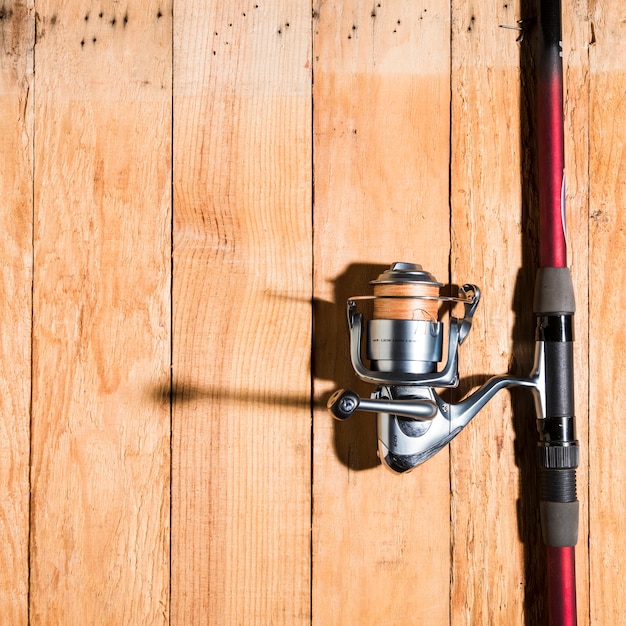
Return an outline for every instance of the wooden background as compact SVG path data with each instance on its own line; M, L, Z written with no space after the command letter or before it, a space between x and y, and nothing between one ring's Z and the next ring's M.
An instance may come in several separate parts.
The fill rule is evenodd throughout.
M358 385L348 363L344 309L346 296L366 292L381 266L397 260L419 262L446 283L476 282L484 292L472 333L461 349L462 394L494 373L530 371L534 322L530 302L536 262L537 217L532 27L520 44L508 26L537 14L532 0L313 0L248 0L192 3L179 0L6 0L0 8L0 177L1 219L0 342L0 624L354 625L545 625L543 557L538 531L532 406L524 392L501 393L448 448L409 475L396 477L378 465L373 417L334 424L323 405L332 388ZM577 299L576 332L577 418L583 462L578 475L583 517L577 551L579 624L626 624L625 432L620 407L626 398L623 382L626 167L626 12L622 0L564 0L568 241Z

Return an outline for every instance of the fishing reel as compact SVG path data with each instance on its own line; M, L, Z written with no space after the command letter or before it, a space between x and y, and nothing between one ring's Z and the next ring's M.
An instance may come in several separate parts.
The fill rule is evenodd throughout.
M542 403L542 357L536 355L535 368L529 377L495 376L459 404L447 403L435 389L456 387L458 383L458 349L470 331L474 314L480 299L480 288L471 284L462 285L455 297L441 295L443 285L419 265L397 262L372 281L374 295L350 297L347 304L351 365L362 380L377 386L369 399L360 397L353 391L340 389L329 398L328 407L335 418L342 420L349 418L355 411L377 412L378 448L379 457L388 468L399 473L408 471L425 461L449 443L500 389L513 386L528 386L534 391L537 405ZM441 365L445 341L445 317L447 317L447 351L445 363ZM373 312L365 324L362 309L369 303ZM364 347L369 367L361 360ZM454 312L461 307L463 316L455 316Z

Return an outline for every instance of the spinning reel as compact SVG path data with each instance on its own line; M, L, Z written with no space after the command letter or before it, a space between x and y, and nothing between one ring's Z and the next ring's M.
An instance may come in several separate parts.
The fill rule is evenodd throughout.
M456 387L458 383L458 349L471 329L472 319L481 297L477 285L465 284L460 288L456 297L440 295L443 285L419 265L408 263L396 263L372 281L373 295L351 297L347 303L347 312L352 366L360 379L378 386L369 399L362 398L352 391L339 389L328 400L328 407L336 419L348 419L356 410L378 413L378 454L385 465L397 473L409 471L429 458L451 441L500 389L513 386L529 387L533 390L538 415L543 414L543 359L539 342L533 372L527 378L504 375L491 378L484 385L458 404L449 404L434 389ZM438 369L443 357L445 324L440 320L448 307L450 311L448 322L446 362ZM359 311L368 301L373 302L373 313L367 323L364 337L364 314ZM364 344L369 367L364 364L361 355ZM462 306L463 317L455 317L452 312Z

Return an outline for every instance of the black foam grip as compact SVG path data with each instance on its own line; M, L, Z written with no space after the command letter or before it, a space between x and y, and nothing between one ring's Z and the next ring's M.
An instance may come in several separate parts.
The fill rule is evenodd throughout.
M546 545L556 547L576 546L578 536L579 514L579 504L576 498L576 469L567 469L540 468L540 512L543 540Z
M542 533L543 540L546 545L554 547L562 547L575 546L578 540L579 512L579 505L578 501L564 503L558 502L550 502L540 501L540 510Z

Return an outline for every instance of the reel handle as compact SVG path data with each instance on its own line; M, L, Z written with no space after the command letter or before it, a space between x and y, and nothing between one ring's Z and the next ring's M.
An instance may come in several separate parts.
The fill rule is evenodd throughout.
M422 421L429 421L435 418L438 412L437 404L431 400L423 399L391 400L385 399L362 399L354 392L350 390L338 389L328 400L327 407L335 418L342 420L349 418L356 410L378 413L389 413L401 417Z

